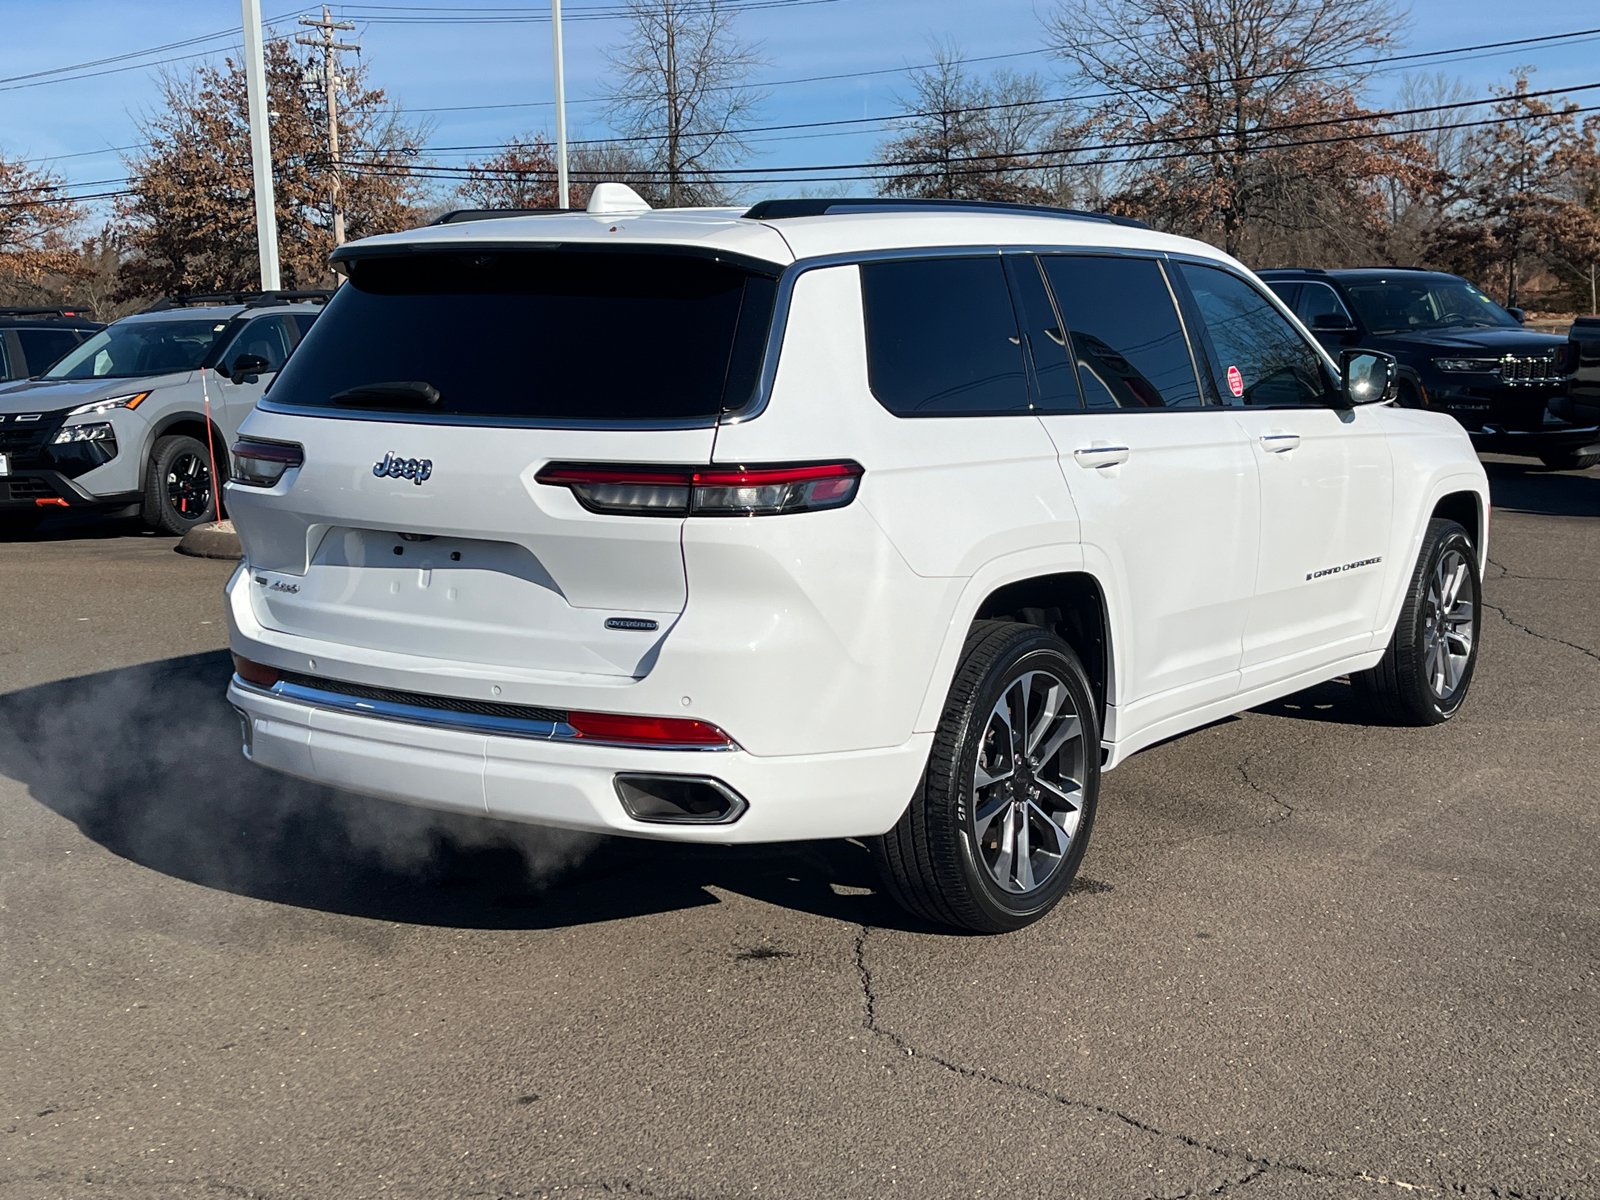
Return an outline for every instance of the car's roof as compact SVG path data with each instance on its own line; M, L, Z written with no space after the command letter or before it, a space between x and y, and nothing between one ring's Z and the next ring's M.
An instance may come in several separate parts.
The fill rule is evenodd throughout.
M239 304L223 305L196 305L135 314L119 319L115 324L146 323L159 323L173 321L200 321L209 319L221 324L245 312L265 314L288 312L318 314L324 309L321 304L302 303L296 304L248 305Z
M1372 280L1402 277L1450 279L1455 280L1461 277L1449 273L1423 268L1398 266L1385 267L1335 268L1330 269L1310 268L1278 268L1261 270L1257 274L1264 280L1282 280L1313 281L1321 279L1352 280Z
M784 266L797 260L836 255L860 255L904 249L1009 246L1127 249L1191 254L1230 263L1235 261L1206 243L1099 219L1016 209L854 211L766 220L746 218L742 208L704 208L615 213L557 212L444 224L367 238L340 248L339 258L386 249L561 243L565 246L657 245L717 251Z

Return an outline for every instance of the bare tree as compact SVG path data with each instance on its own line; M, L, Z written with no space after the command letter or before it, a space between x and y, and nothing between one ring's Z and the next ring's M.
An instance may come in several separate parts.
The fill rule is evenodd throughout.
M720 0L629 0L630 34L625 42L607 53L616 74L615 97L606 114L619 131L636 142L638 158L661 180L668 206L717 203L725 198L726 186L717 174L750 152L739 131L765 96L747 83L752 73L765 62L754 45L740 40L733 30L734 12Z
M466 178L455 195L469 206L481 208L553 208L557 206L557 169L551 143L543 132L514 137L492 157L469 164ZM575 145L569 155L570 205L584 208L596 183L610 181L627 183L654 205L665 201L656 173L633 150L602 142Z
M1044 83L1038 75L998 71L986 81L969 75L958 46L948 43L933 47L934 65L912 72L912 93L897 100L905 116L895 122L896 135L879 147L875 159L885 171L878 189L888 195L1044 203L1070 201L1072 185L1060 154L1074 142L1078 130L1060 105L1048 99Z
M84 207L68 199L63 178L51 172L32 168L25 162L0 156L0 302L29 303L58 299L82 271L70 237L84 216Z
M1118 207L1170 229L1215 240L1231 253L1262 258L1355 256L1383 235L1381 181L1398 175L1425 185L1426 156L1414 143L1386 138L1382 120L1356 101L1365 77L1350 62L1392 45L1401 26L1389 0L1063 0L1045 23L1050 43L1083 83L1106 95L1094 112L1094 131L1112 145L1102 157L1120 179Z

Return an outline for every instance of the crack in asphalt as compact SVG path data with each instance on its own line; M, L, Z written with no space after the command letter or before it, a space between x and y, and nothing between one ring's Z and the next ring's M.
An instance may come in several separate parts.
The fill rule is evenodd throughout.
M1499 606L1482 601L1482 607L1495 612L1515 628L1531 636L1575 649L1594 660L1600 661L1600 654L1589 648L1552 635L1540 633L1512 617Z
M1255 755L1250 753L1237 765L1237 769L1244 783L1254 791L1279 807L1282 811L1276 815L1268 818L1260 827L1266 827L1287 819L1295 814L1296 809L1285 802L1273 791L1256 782L1250 775L1248 768Z
M1407 1193L1451 1192L1466 1196L1469 1187L1506 1200L1576 1200L1568 1195L1524 1193L1513 1189L1502 1190L1491 1185L1422 1184L1364 1171L1345 1173L1322 1170L1290 1160L1274 1159L1246 1150L1218 1146L1186 1133L1165 1129L1107 1105L1068 1096L1037 1085L1008 1078L980 1068L966 1066L910 1044L904 1037L879 1023L872 971L866 960L866 940L873 927L862 924L854 940L854 961L862 992L864 1008L863 1026L874 1036L882 1039L910 1058L924 1060L962 1078L985 1082L1030 1095L1067 1107L1107 1116L1151 1137L1175 1141L1227 1161L1248 1164L1248 1169L1237 1179L1225 1180L1206 1194L1226 1195L1230 1189L1242 1188L1273 1170L1331 1183L1368 1183L1388 1186ZM1192 1188L1174 1200L1183 1200L1194 1195Z
M1489 565L1498 569L1502 573L1494 578L1503 579L1510 579L1522 581L1558 582L1593 583L1600 583L1600 579L1518 574L1513 572L1506 566L1490 557L1487 561Z

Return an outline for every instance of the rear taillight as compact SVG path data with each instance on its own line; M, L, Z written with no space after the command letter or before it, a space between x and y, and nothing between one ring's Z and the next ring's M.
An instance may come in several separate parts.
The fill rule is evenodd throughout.
M709 748L732 747L732 739L719 728L709 723L693 719L576 712L567 714L567 723L583 739L601 742L661 747L670 745Z
M864 468L854 462L846 462L703 468L682 466L551 463L539 471L535 479L542 484L568 487L587 510L603 513L648 516L753 516L825 510L850 504L856 494Z
M232 658L236 673L242 681L264 688L271 687L280 681L280 673L277 668L255 662L234 653Z
M235 472L231 481L257 487L271 487L276 485L287 470L303 465L303 448L297 445L244 438L233 445Z

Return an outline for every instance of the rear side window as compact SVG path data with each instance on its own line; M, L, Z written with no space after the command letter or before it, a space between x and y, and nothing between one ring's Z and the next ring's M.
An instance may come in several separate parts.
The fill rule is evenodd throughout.
M1211 348L1211 361L1221 376L1217 381L1219 393L1228 402L1256 406L1321 405L1329 402L1330 383L1320 357L1284 316L1257 290L1238 276L1217 268L1185 263L1180 268L1195 298Z
M1199 407L1201 398L1188 343L1169 287L1158 263L1151 259L1080 255L1041 256L1059 310L1068 325L1085 402L1091 408L1152 408Z
M998 255L980 257L913 259L864 264L860 266L870 383L875 396L891 413L904 417L995 415L1030 412L1030 401L1019 332L1004 268Z
M689 255L536 250L470 253L425 252L354 260L348 284L340 287L283 370L271 394L277 404L490 417L596 421L709 419L748 400L754 390L776 292L776 280L723 262ZM420 405L415 396L432 390L438 400Z
M79 344L80 336L73 331L62 329L20 329L16 332L27 360L28 374L33 375L41 374L51 365Z

